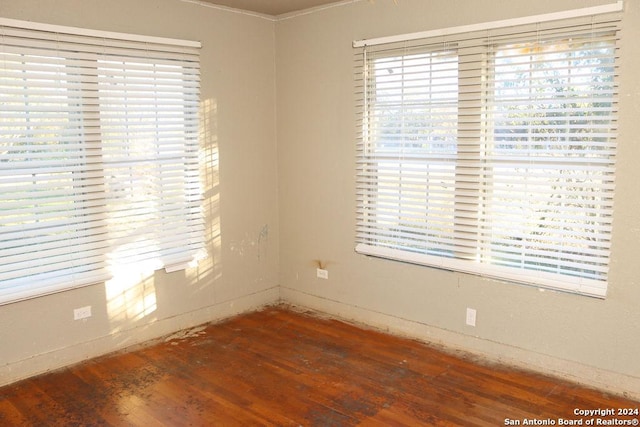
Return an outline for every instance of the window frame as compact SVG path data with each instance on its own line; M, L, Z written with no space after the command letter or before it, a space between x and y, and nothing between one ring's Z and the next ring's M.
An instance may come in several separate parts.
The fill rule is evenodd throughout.
M607 280L596 280L532 270L522 274L515 269L492 264L487 269L487 264L480 259L478 251L467 253L454 251L453 256L435 256L428 249L413 250L379 242L380 234L385 227L376 225L378 221L375 217L375 190L367 190L367 186L377 186L376 181L366 176L376 174L371 154L372 136L369 120L375 83L368 84L374 77L371 55L380 57L409 54L415 50L440 43L442 52L454 45L457 55L466 48L477 49L465 59L475 55L473 61L460 62L463 66L480 68L464 84L477 86L473 89L483 93L490 93L492 89L491 66L495 53L490 50L497 45L508 43L510 31L514 33L543 29L552 31L596 21L615 22L611 27L616 34L613 38L612 55L615 59L619 56L617 42L620 17L618 13L621 9L621 3L605 7L589 8L572 13L577 16L567 20L568 13L562 13L561 19L555 14L542 24L536 20L541 16L531 17L530 23L523 24L521 19L517 20L523 29L514 31L503 21L484 24L488 29L481 31L475 26L471 26L354 42L356 61L356 91L358 110L357 219L356 252L366 255L457 271L514 282L603 298L606 296ZM473 170L485 162L482 149L471 149L466 154L464 161L455 161L454 183L453 231L450 237L455 240L469 238L469 244L453 246L473 248L479 244L478 235L484 232L487 222L479 223L478 216L483 214L479 208L491 190L486 184L486 178L480 170L474 176ZM469 112L474 108L477 126L481 128L486 121L485 117L491 114L489 102L483 101L478 106L477 99L466 100L463 92L458 104L459 119L466 115L463 129L458 122L457 142L468 139L481 146L486 142L482 138L491 138L486 128L479 132L474 127L474 120L469 120ZM480 51L473 40L484 37L489 40ZM610 244L611 226L604 232L609 240L603 247ZM616 128L617 117L613 117L611 127ZM460 191L459 182L464 182L464 191ZM485 100L491 95L484 94L481 98ZM610 101L616 104L615 93ZM457 72L466 75L465 68ZM402 174L402 167L398 167L398 173ZM605 198L614 198L612 193ZM498 41L490 41L495 36ZM433 37L421 37L426 34ZM615 129L612 136L615 141Z
M23 132L36 142L29 148L10 138L12 123L10 113L0 112L0 141L6 149L0 168L0 200L12 202L0 207L0 226L0 253L0 305L106 281L118 274L129 274L134 270L146 273L161 268L169 272L185 269L205 256L202 199L199 171L199 42L52 25L1 18L3 67L22 62L23 66L0 74L0 83L14 91L0 98L0 103L11 106L19 96L32 96L40 100L43 108L29 109L25 103L18 126L32 123L46 130ZM120 196L108 184L121 170L141 170L139 160L152 162L158 170L149 176L137 178L131 173L125 177L132 187ZM113 256L120 246L115 232L131 237L139 230L130 228L134 225L146 225L150 237L133 249L141 254L129 251L122 256ZM42 201L26 202L20 200L39 190L26 182L37 178L52 204L71 204L63 210L43 207ZM125 154L118 166L114 153L146 145L157 154L157 160L145 159L142 151L137 160ZM77 124L67 128L61 118L46 128L47 116L76 115ZM53 172L30 160L33 154L53 160ZM117 96L108 91L110 85L129 98L126 104L116 106ZM151 116L136 132L132 116ZM125 199L137 191L145 201L136 206ZM21 73L28 85L12 85L12 73ZM108 137L107 114L114 116L114 136ZM75 143L56 151L59 142L63 142L68 134ZM121 72L109 71L109 63L122 61ZM58 222L68 228L68 237L55 231ZM21 151L25 150L25 160L11 164ZM151 84L126 83L127 76ZM166 237L163 229L180 235ZM56 173L70 175L61 182ZM155 203L159 208L145 208L144 204ZM123 224L117 231L112 225L117 222ZM57 160L66 157L69 161L60 164ZM34 118L39 115L45 117L40 123ZM145 215L153 217L153 221L144 221ZM42 144L39 155L34 145ZM14 172L16 166L26 173ZM55 94L60 87L65 93Z

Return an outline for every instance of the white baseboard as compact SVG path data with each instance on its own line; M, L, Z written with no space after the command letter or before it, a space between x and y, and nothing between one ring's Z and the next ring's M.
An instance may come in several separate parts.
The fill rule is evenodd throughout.
M218 321L240 314L256 310L268 305L279 303L279 287L275 286L269 289L228 301L219 303L173 317L110 334L90 341L40 354L0 367L0 386L9 384L30 377L69 366L86 360L104 355L159 338L178 331L206 323Z
M640 378L634 377L539 353L451 331L445 330L425 324L401 318L309 294L289 288L281 287L281 298L283 302L307 308L351 322L355 322L403 336L440 346L450 351L459 351L483 358L489 362L495 362L523 369L530 370L570 381L636 400L640 400Z

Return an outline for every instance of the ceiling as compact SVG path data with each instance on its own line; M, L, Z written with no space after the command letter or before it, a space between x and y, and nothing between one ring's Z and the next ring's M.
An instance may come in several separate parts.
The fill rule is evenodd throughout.
M324 5L338 2L338 0L201 0L205 2L223 6L255 12L268 15L279 15L311 8Z

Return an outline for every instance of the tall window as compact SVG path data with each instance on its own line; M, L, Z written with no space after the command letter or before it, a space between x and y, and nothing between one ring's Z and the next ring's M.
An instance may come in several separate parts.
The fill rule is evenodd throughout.
M603 297L606 292L610 244L617 118L616 62L619 18L607 15L558 21L365 46L357 50L359 112L357 249L360 253Z
M201 255L203 248L203 227L198 160L199 55L197 43L41 25L1 19L0 52L0 303L12 301L106 280L122 267L178 269Z

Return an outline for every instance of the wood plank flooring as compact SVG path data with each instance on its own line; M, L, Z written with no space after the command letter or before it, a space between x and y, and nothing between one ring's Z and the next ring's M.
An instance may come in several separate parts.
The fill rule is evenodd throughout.
M0 426L420 426L454 425L467 426L530 425L526 421L561 425L560 419L581 421L585 426L589 419L608 421L616 419L631 422L640 416L594 416L574 415L574 409L640 408L639 403L540 375L477 362L412 341L334 320L297 312L281 305L241 316L220 323L196 328L133 351L105 356L73 367L20 382L0 389Z

